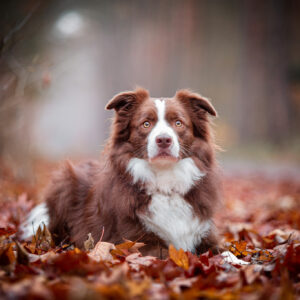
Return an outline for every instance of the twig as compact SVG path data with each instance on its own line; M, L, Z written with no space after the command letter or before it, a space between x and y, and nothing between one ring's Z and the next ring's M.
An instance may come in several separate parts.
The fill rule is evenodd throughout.
M38 2L35 6L24 18L24 19L19 22L15 27L10 30L6 36L2 39L1 46L2 49L0 50L2 51L6 43L11 39L12 39L13 35L17 32L21 30L28 21L39 6L40 4L40 2Z
M102 232L99 242L101 242L103 238L104 234L104 227L103 225Z

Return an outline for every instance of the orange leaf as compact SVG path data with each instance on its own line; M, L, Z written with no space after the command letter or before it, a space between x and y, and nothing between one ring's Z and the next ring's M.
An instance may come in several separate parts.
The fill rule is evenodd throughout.
M238 242L234 242L235 246L238 252L239 251L241 253L246 250L247 242L245 241L240 241Z
M174 263L180 267L181 267L186 270L189 268L188 257L184 251L183 249L176 250L176 248L171 244L170 243L169 250L169 255L172 261L173 259Z
M12 243L10 244L5 246L1 249L0 247L0 265L3 266L9 265L13 263L16 259L16 257L13 251L13 245Z
M79 248L75 247L74 252L74 253L79 254L81 253L81 250Z
M134 246L135 242L134 242L127 240L126 242L116 245L116 248L119 250L125 249L127 250Z
M247 242L245 241L234 241L230 247L229 250L236 256L247 256L250 252L246 250L247 246Z
M114 256L126 256L132 253L139 253L139 250L137 250L145 245L144 243L135 242L128 240L125 239L125 242L115 246L115 249L111 250L110 253Z

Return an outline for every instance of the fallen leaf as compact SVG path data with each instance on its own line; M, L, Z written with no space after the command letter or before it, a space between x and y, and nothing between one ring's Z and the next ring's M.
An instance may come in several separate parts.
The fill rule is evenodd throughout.
M11 228L7 227L9 228L0 228L0 236L9 236L15 234L17 231L15 229Z
M135 281L127 281L126 285L129 291L129 296L132 297L137 297L145 295L146 290L150 287L151 282L148 277L145 279L139 282Z
M243 241L236 241L232 242L232 246L228 249L236 256L247 256L248 254L248 252L246 250L247 246L247 242L242 240Z
M16 258L16 257L13 250L13 243L11 243L1 247L0 250L0 266L7 266L15 262Z
M139 253L134 253L126 257L126 261L127 261L132 269L136 271L139 271L141 266L150 266L156 259L156 257L150 256L141 256L141 254Z
M299 277L300 261L300 183L296 177L274 180L254 173L255 176L224 176L224 208L217 213L215 220L220 231L220 244L230 252L227 258L220 254L215 255L210 251L197 255L187 251L171 249L171 258L161 260L152 256L142 256L140 248L144 243L126 240L117 246L103 242L104 228L99 242L93 249L92 236L87 236L86 250L80 249L67 240L60 245L55 245L47 228L41 226L33 242L20 243L16 232L30 209L35 206L40 194L41 188L37 182L32 186L17 180L1 169L0 184L0 298L29 299L170 299L178 300L205 299L295 299L300 291ZM49 165L45 164L46 173L49 174ZM185 256L189 259L187 264Z
M176 248L171 244L170 243L169 249L169 253L170 259L174 261L178 266L184 268L182 269L188 270L189 266L189 262L188 257L184 251L183 249L176 250Z
M36 247L44 251L48 251L49 249L54 247L54 241L53 241L51 233L50 233L45 224L43 224L43 229L40 225L38 228L34 236L33 237L32 243L35 243Z
M110 250L116 249L115 245L111 243L104 242L100 241L102 242L98 242L94 248L94 249L87 255L96 261L98 261L98 262L102 260L105 261L112 261L113 259L113 257L110 252L112 251Z
M29 256L27 252L21 244L17 241L15 241L16 246L17 250L17 261L19 264L28 265L29 261Z
M246 266L242 271L244 274L246 284L250 285L259 277L260 273L260 272L257 271L256 265L248 265L250 266Z
M146 244L142 243L135 242L128 240L125 239L125 242L117 245L116 244L115 249L111 250L111 252L110 252L113 256L117 258L119 256L127 256L131 254L132 253L140 253L138 249L144 246Z
M94 244L94 240L91 234L91 233L88 234L88 238L85 242L84 240L84 247L86 251L88 251L92 250L95 246Z
M138 250L143 247L145 246L145 244L141 242L134 242L134 244L129 248L130 250L130 252L135 252L139 253L139 251ZM125 239L125 242L129 242L132 243L131 241Z

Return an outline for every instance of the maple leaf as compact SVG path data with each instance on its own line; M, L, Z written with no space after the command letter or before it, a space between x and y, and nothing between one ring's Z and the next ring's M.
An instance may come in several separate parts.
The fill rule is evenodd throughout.
M243 241L234 241L229 249L235 256L246 256L250 253L247 251L246 250L247 246L247 242L242 240Z
M146 244L142 243L135 242L128 240L125 239L125 242L117 245L116 244L115 249L111 250L110 254L111 253L116 259L119 256L126 256L132 253L140 253L138 249L144 246Z
M139 253L133 253L126 257L126 262L128 262L133 270L139 271L140 270L142 266L150 266L156 259L156 257L150 256L141 256L141 254Z
M185 253L183 249L180 248L178 251L171 243L169 246L169 254L170 258L174 263L180 267L181 267L186 270L188 270L189 266L189 262L187 254Z
M116 249L115 245L111 243L103 242L99 241L94 248L88 255L93 259L99 262L100 260L104 260L109 261L113 260L113 257L110 252L112 251L110 250Z

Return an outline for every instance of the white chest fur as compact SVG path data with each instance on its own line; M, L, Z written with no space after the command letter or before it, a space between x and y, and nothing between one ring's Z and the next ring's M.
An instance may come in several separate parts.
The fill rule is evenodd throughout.
M133 177L134 182L140 181L146 184L148 194L151 195L151 201L147 211L138 215L147 230L156 234L168 244L173 244L177 249L182 248L185 250L194 251L195 248L210 231L211 225L211 221L201 221L193 212L193 208L184 198L184 196L198 180L205 175L196 166L191 158L184 159L175 164L172 168L166 169L155 169L146 161L138 158L134 158L129 162L127 170Z
M185 250L194 251L196 246L200 244L202 238L204 238L209 232L211 225L210 221L201 221L198 217L194 215L191 205L185 201L183 197L178 194L166 195L157 193L152 195L152 199L147 212L139 216L146 228L148 230L156 234L168 244L173 244L177 249L181 248Z

